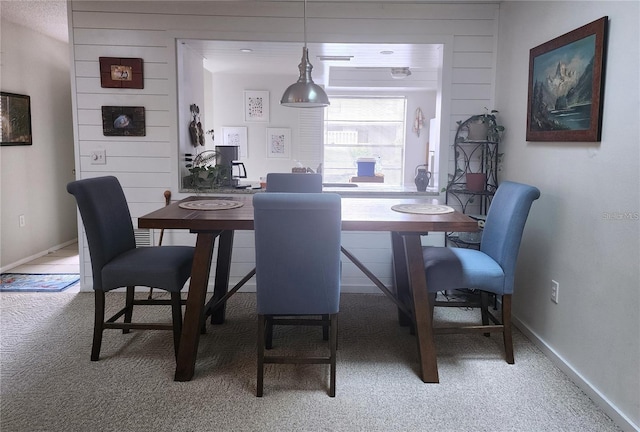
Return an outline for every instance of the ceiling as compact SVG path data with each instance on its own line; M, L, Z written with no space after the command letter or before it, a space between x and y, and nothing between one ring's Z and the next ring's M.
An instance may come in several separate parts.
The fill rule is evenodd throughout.
M424 89L435 90L437 86L437 79L441 64L441 45L427 44L308 43L309 59L313 67L312 75L315 82L330 88L357 88ZM299 72L297 68L302 56L303 42L226 41L192 40L179 41L205 58L205 67L215 73L247 73L248 71L264 75L277 74L290 74L294 80ZM409 68L411 75L403 79L394 79L391 74L391 68Z
M0 16L8 21L27 27L68 44L67 7L66 0L0 0Z

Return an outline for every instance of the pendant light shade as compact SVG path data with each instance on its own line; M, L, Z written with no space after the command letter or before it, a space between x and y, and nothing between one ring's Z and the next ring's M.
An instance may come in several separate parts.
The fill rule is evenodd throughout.
M284 93L280 102L283 106L299 108L307 108L324 107L330 105L328 97L324 90L314 82L311 76L312 66L309 61L307 44L306 29L306 0L304 2L304 44L301 62L298 67L299 71L299 76L298 81L287 88Z

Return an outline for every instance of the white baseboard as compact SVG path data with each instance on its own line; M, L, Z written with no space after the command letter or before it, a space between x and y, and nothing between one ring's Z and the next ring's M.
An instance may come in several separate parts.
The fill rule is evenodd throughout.
M72 244L79 242L76 238L72 240L68 241L58 245L56 245L46 250L24 258L16 262L12 263L0 268L0 273L4 272L19 266L27 263L41 257Z
M560 355L533 331L516 317L512 315L512 323L526 336L565 374L583 391L623 430L629 432L636 432L640 431L640 427L637 425L623 413L604 395L596 388L576 370Z

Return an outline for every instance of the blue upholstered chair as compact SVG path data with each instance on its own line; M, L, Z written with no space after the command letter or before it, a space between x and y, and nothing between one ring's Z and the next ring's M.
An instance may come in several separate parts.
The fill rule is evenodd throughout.
M297 192L301 193L322 192L322 178L321 174L303 173L268 173L266 189L267 192Z
M109 176L71 182L67 186L67 191L75 197L84 226L89 248L93 278L93 288L95 292L95 317L91 361L99 360L103 329L122 329L125 334L131 329L154 329L173 330L174 347L176 355L179 344L182 324L181 299L180 292L190 275L194 248L185 246L136 247L131 216L121 185L115 177ZM133 306L142 304L171 304L173 324L151 323L132 323ZM121 287L126 287L125 307L105 321L105 292ZM171 300L134 300L134 286L150 287L168 291L171 295ZM124 322L114 322L124 315Z
M263 396L264 363L311 363L330 364L330 377L329 396L335 396L335 381L337 330L337 314L339 310L340 280L341 206L340 196L336 194L304 193L262 193L253 197L255 238L258 328L258 350L257 397ZM329 339L330 353L328 357L265 356L265 340L267 336L266 319L270 318L277 324L310 324L325 325L325 320L308 317L329 315Z
M514 364L511 330L511 299L514 288L515 269L520 244L526 220L533 201L539 198L540 193L537 188L523 184L505 181L499 185L488 212L479 250L460 248L436 247L423 247L423 255L428 289L432 306L461 306L458 302L436 301L436 292L463 289L480 290L480 303L472 306L481 308L482 314L482 326L471 326L440 328L433 329L435 333L451 333L471 331L479 331L487 335L491 332L502 332L507 363ZM488 309L488 292L502 297L502 320L498 320ZM494 324L489 326L489 320Z
M267 181L266 192L304 193L322 193L322 176L319 174L305 173L267 173ZM271 350L273 326L273 319L269 316L266 323L267 329L266 348ZM326 322L323 328L323 336L324 340L329 340L329 318L326 314L323 318Z

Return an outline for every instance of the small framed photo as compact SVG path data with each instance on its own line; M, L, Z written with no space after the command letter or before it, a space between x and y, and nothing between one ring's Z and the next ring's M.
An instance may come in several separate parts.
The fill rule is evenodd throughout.
M606 52L606 41L608 18L606 16L547 42L530 50L528 96L526 141L554 141L563 142L576 141L589 142L600 141L602 121L604 76Z
M223 143L224 146L239 146L238 157L243 158L249 157L248 156L247 127L222 127Z
M32 145L32 134L30 104L30 96L10 93L0 92L0 116L1 146Z
M101 87L106 88L129 88L140 89L144 88L143 71L143 60L140 58L125 58L99 57L100 71Z
M244 122L269 122L269 91L244 91Z
M289 159L291 152L291 130L288 128L267 128L266 130L267 158L278 158Z
M104 136L145 136L145 111L144 107L102 106L102 110L103 132Z

